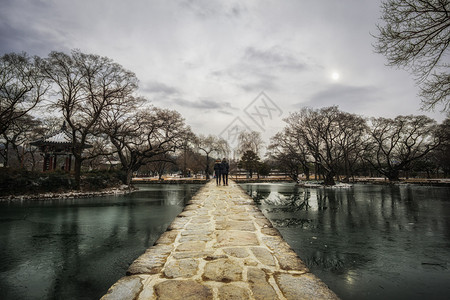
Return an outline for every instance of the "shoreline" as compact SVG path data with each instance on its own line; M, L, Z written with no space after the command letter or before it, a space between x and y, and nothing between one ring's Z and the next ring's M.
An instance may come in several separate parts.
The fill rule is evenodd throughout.
M114 188L110 188L99 191L79 191L51 192L32 194L12 195L0 196L0 202L7 202L33 200L64 199L83 198L112 195L124 195L139 190L139 185L142 184L162 185L167 184L205 184L209 181L205 179L173 179L157 180L136 178L131 181L134 186L123 186ZM409 179L396 182L390 182L381 178L360 178L348 183L336 182L349 185L356 184L396 185L416 185L425 186L450 187L450 179ZM239 184L252 183L294 183L294 181L284 178L262 178L258 179L242 178L233 178L232 180ZM320 187L334 187L325 185L317 181L301 181L295 184L300 186L309 188Z
M52 192L31 194L0 196L0 202L14 202L32 200L37 200L62 199L85 198L101 196L114 195L122 195L130 193L136 190L135 189L131 189L127 186L121 186L123 187L111 188L106 189L99 191L76 191L56 192Z

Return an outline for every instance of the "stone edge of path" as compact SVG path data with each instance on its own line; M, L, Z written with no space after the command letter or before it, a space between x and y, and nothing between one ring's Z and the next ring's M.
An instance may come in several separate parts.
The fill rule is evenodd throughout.
M130 265L126 275L113 284L101 300L122 299L138 300L149 299L324 299L340 299L321 280L311 273L304 263L284 240L279 232L264 215L251 198L238 184L231 182L229 187L218 187L228 203L220 201L211 202L216 186L210 181L197 192L158 240ZM234 210L232 215L223 215L219 209L232 206L239 208ZM238 189L233 191L237 196L231 197L229 188Z

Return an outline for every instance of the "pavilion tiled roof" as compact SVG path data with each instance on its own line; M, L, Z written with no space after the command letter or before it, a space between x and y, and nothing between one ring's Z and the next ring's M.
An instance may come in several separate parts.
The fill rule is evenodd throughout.
M53 143L62 143L60 144L68 143L72 143L72 138L70 134L66 131L63 130L61 131L43 138L42 142Z
M72 135L63 127L58 131L48 135L38 140L32 142L31 145L38 146L40 146L46 144L55 144L64 145L64 144L68 145L72 144Z
M48 145L67 146L71 146L72 144L72 134L66 129L66 125L64 123L62 127L60 130L45 136L42 138L38 140L34 141L30 143L31 145L40 147L41 146ZM85 143L84 148L90 148L93 146L86 144Z

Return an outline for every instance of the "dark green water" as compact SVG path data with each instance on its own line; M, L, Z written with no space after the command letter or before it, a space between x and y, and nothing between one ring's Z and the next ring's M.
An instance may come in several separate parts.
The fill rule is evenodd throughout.
M0 299L99 299L113 283L125 275L126 270L131 263L158 239L201 185L140 185L140 190L129 195L66 200L48 200L17 203L0 203Z
M365 185L361 184L346 189L328 188L301 188L291 184L242 184L243 188L254 198L263 212L279 230L285 239L315 274L343 299L449 299L450 295L450 188L406 185L396 186Z

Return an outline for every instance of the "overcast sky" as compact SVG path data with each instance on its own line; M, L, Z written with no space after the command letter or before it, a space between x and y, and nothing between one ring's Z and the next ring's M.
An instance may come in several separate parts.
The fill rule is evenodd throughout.
M425 114L441 122L445 116L440 113L425 113L420 110L420 100L417 96L419 90L409 72L385 66L386 60L382 55L374 53L372 44L376 41L370 34L375 34L380 15L379 0L279 0L275 1L147 0L0 0L0 54L25 51L29 54L44 57L52 50L68 52L76 48L83 52L107 56L136 74L140 81L140 93L156 106L175 109L180 112L196 133L221 135L231 125L239 123L251 130L260 131L266 139L283 127L283 118L305 106L318 108L337 104L341 110L366 116L394 117L398 115ZM251 111L261 113L259 117Z

